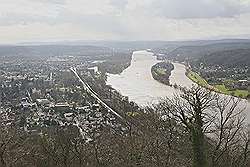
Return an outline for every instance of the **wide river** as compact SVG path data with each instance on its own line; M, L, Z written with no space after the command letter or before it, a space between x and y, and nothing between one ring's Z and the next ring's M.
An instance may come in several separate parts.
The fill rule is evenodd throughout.
M133 53L131 65L120 74L118 75L108 74L107 83L117 90L123 95L129 97L130 101L134 101L139 105L145 105L149 104L156 103L162 98L167 97L165 96L171 97L175 93L179 93L175 89L171 87L158 82L158 81L154 80L151 74L151 67L158 62L159 62L153 54L149 52L145 51L137 51ZM194 84L185 74L186 69L184 65L177 63L173 63L175 67L171 74L170 79L170 83L188 87L192 86ZM244 101L241 105L248 105L246 110L247 114L248 122L250 122L250 102Z

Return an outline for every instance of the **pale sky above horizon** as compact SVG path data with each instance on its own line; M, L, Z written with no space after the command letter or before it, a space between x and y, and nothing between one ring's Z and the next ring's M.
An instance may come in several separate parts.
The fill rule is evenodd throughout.
M12 43L34 41L50 41L73 40L179 40L202 39L217 37L225 37L229 36L236 37L250 37L250 0L0 0L0 43Z

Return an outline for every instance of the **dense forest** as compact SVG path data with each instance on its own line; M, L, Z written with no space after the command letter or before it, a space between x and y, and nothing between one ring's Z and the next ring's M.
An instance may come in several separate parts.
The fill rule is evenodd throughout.
M249 134L244 121L243 111L238 107L242 104L235 99L218 96L211 92L198 87L194 87L190 89L181 88L182 93L172 98L165 98L159 104L144 108L144 110L140 110L136 109L130 112L136 113L128 116L125 130L119 131L113 129L108 126L98 126L90 133L91 139L86 140L79 132L75 126L52 126L42 128L42 133L37 134L27 133L16 125L7 123L2 121L5 115L1 114L0 121L0 167L84 167L113 167L133 167L137 166L150 167L174 166L179 167L246 167L250 165Z
M166 58L177 60L180 61L191 60L189 61L196 60L206 58L210 58L211 54L216 53L217 53L218 56L219 54L225 52L223 51L227 51L229 52L233 50L238 50L247 51L249 48L250 50L250 43L245 42L243 43L227 43L213 44L197 46L181 46L177 48L172 51L165 52ZM213 57L214 59L217 57Z
M216 52L204 57L201 61L208 65L215 65L232 66L232 67L239 66L250 66L250 49L234 49L236 50L231 50Z

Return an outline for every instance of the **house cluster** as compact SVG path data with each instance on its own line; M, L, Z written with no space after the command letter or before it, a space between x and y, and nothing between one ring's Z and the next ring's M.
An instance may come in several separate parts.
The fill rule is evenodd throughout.
M6 63L0 67L0 116L4 123L18 126L28 132L35 133L40 133L42 128L52 126L73 126L77 127L82 136L89 140L90 140L90 133L94 132L95 130L104 126L108 126L114 128L121 128L122 126L116 118L113 113L104 108L87 92L83 88L68 68L72 65L65 62L62 63L57 61L46 61L38 63L32 62L24 62L20 63L16 66L11 63L10 64ZM107 99L113 99L110 103L114 101L119 102L126 100L128 103L128 98L126 98L110 87L102 87L103 84L95 83L94 78L100 77L100 73L97 66L91 67L85 63L80 63L79 61L78 69L81 76L88 77L91 81L93 87L98 86L102 86L100 88L108 103Z
M231 89L235 89L246 90L250 90L250 80L239 80L235 82L232 82L226 85L228 87Z
M218 85L223 84L228 88L233 90L234 89L239 89L244 90L249 89L250 82L250 78L248 66L238 67L231 68L231 67L217 65L205 66L202 64L198 65L200 66L193 66L192 69L193 70L195 71L205 79L207 80L209 84L214 85Z

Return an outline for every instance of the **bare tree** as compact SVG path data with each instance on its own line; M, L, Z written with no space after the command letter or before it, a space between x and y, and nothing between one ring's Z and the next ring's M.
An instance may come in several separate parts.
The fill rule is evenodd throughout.
M169 119L164 110L164 106L158 104L151 108L147 108L145 114L141 114L140 118L143 124L143 136L145 144L144 147L144 155L143 157L149 166L154 166L158 167L165 166L185 166L185 167L189 166L189 152L188 154L189 147L188 134L184 133L183 127L178 125L174 119Z
M236 143L232 149L230 149L230 155L229 153L231 160L230 165L234 167L246 167L250 166L250 142L249 129L245 128L245 129L241 131L238 135L239 142Z
M202 88L198 86L194 86L190 89L184 88L181 89L181 94L176 95L172 98L168 98L161 103L162 106L165 107L165 111L169 113L169 117L174 119L187 129L190 135L192 144L193 156L193 167L203 167L210 166L209 158L210 158L207 154L208 148L212 148L211 166L218 166L220 160L221 163L223 157L231 151L238 144L245 144L241 143L240 134L242 132L244 125L244 120L243 111L244 111L240 105L240 100L235 98L219 95L209 90ZM211 141L210 143L207 141Z
M204 130L206 129L207 124L210 124L206 120L208 109L212 106L212 102L215 98L215 94L210 91L204 89L200 87L195 86L190 89L183 88L180 95L175 95L172 99L168 98L165 100L164 104L166 112L169 112L171 117L172 117L178 122L182 124L187 129L190 134L192 143L193 155L193 167L204 167L208 165L207 161L206 154Z
M239 145L244 145L243 139L242 136L245 129L245 118L243 114L244 109L243 107L239 105L241 101L240 99L237 99L233 97L226 97L218 96L214 99L213 114L214 112L213 119L209 119L210 126L208 127L207 132L212 140L212 151L211 155L212 161L211 166L215 167L216 166L221 166L220 162L224 162L222 160L225 155L234 156L233 153Z
M30 151L25 149L25 145L26 146L28 142L28 138L27 133L17 128L13 123L9 123L10 115L10 113L6 111L7 112L0 113L0 166L6 167L13 166L14 166L24 159L29 153L30 155Z

